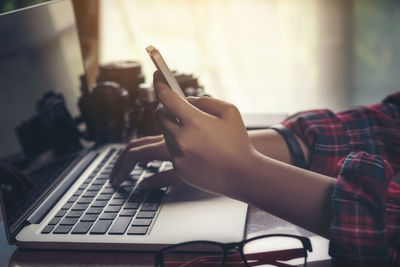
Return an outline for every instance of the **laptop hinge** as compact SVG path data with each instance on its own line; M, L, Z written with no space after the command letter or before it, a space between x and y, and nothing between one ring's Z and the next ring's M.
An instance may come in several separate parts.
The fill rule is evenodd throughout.
M98 152L94 152L92 151L87 154L71 171L63 180L47 197L33 213L28 217L27 221L32 224L39 224L48 212L57 202L70 187L74 183L99 154Z

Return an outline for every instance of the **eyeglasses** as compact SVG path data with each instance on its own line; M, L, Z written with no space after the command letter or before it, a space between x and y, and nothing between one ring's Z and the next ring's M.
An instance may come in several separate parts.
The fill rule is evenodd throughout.
M201 266L214 267L239 267L262 266L277 266L281 267L290 266L306 266L307 260L308 252L312 252L311 242L308 238L300 236L284 234L273 234L269 235L264 235L245 240L238 242L225 244L223 243L208 241L197 241L187 242L169 246L160 250L156 254L155 267L197 267Z

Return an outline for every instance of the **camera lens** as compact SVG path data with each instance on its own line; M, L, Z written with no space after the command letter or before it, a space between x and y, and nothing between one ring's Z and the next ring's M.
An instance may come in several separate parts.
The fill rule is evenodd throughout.
M127 116L128 114L128 107L127 102L128 96L128 92L118 84L114 82L101 82L92 89L91 100L92 105L91 110L93 132L95 139L98 143L122 141L125 138L128 120Z

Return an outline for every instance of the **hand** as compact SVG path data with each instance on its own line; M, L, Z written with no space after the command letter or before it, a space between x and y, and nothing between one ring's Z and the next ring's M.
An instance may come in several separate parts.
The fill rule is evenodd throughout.
M230 195L236 177L241 176L245 177L244 162L250 160L255 151L250 141L239 112L234 105L212 98L189 98L189 103L161 82L155 81L156 93L160 102L164 105L168 112L163 109L157 111L157 118L163 131L165 139L176 174L183 181L198 188L216 193Z
M142 162L147 162L153 160L170 160L169 152L166 147L164 139L162 135L158 136L147 137L133 140L129 143L120 155L114 167L110 176L111 183L115 186L117 186L125 179L126 179L137 163ZM159 173L143 180L140 186L143 188L149 188L166 186L172 184L180 183L173 170L168 171Z

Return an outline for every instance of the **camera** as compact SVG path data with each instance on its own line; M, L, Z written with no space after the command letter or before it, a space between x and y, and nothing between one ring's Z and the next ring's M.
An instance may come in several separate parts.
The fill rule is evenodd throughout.
M82 88L81 86L82 96L79 105L83 119L86 123L87 127L86 138L100 143L125 141L132 136L145 136L161 134L161 131L155 118L155 109L158 103L155 94L153 85L149 84L145 84L145 78L142 72L142 65L137 61L128 60L126 61L117 61L99 65L99 73L96 85L90 89L85 86L86 82L83 76L81 79ZM174 70L173 74L186 96L207 96L203 87L199 84L198 79L191 74L185 74Z
M16 132L24 153L28 157L34 157L45 151L52 149L56 156L68 153L79 149L82 147L80 141L80 133L72 117L67 108L63 95L50 91L42 96L37 102L36 105L37 115L22 123L16 127Z

